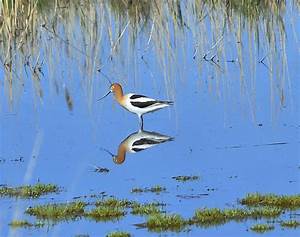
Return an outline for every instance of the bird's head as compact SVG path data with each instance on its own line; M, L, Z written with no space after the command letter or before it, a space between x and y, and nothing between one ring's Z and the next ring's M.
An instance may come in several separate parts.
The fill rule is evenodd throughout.
M118 93L118 92L122 91L122 88L120 84L118 83L113 83L110 88L110 92L114 93Z

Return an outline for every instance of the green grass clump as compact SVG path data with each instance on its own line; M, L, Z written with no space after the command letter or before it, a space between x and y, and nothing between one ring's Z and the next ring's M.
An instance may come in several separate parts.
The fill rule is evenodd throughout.
M11 226L13 228L27 228L36 227L34 228L43 227L44 225L44 223L40 222L38 222L34 224L31 223L26 220L14 220L8 225Z
M236 221L241 221L247 219L273 218L278 217L282 213L282 209L270 207L271 208L262 207L264 208L246 209L227 209L223 210L216 208L206 209L200 209L196 210L194 215L190 222L196 224L203 226L208 226L225 224L225 223L233 220Z
M194 181L199 179L199 176L175 176L171 178L177 180L175 181L183 182L190 181Z
M16 197L25 198L37 198L43 195L50 193L55 193L59 191L59 189L56 185L50 184L41 184L39 183L35 185L29 185L17 187L13 188L14 187L1 187L0 190L0 196Z
M116 232L112 232L106 235L106 237L130 237L131 235L130 233L121 231L114 231Z
M257 193L253 193L255 194L249 194L244 198L240 200L241 205L254 206L267 206L276 207L284 209L296 209L300 208L300 195L289 195L291 196L285 195L280 195L268 194L264 195Z
M273 225L263 224L256 224L251 227L249 228L253 231L258 233L262 233L273 230L274 228L274 226Z
M97 221L106 221L117 220L125 216L126 212L120 208L115 208L104 206L99 206L87 213L86 212L86 216L91 218Z
M160 206L160 204L158 203L138 204L138 203L134 205L133 205L132 209L131 214L136 215L151 215L161 213L161 209L157 206Z
M214 208L210 209L200 209L196 210L193 218L193 222L197 224L204 225L213 225L222 224L226 222L226 218L222 210L221 210L217 208Z
M168 231L181 231L187 224L187 222L179 215L175 214L171 215L163 214L155 214L150 216L146 222L145 225L148 229L148 230L157 232Z
M290 221L285 221L280 223L280 224L282 227L295 228L300 227L300 222L296 220L288 220Z
M159 185L154 186L149 188L134 188L130 191L133 193L137 193L148 192L158 193L166 191L166 188Z
M109 198L107 199L98 201L97 200L95 205L98 207L99 206L115 208L127 208L131 207L136 203L131 201L130 201L126 199L118 200L120 199L113 198Z
M84 215L84 208L87 204L81 201L76 202L57 204L53 204L41 205L33 207L28 208L25 213L30 215L35 216L40 219L45 219L49 220L58 221L72 219L76 219L76 218Z

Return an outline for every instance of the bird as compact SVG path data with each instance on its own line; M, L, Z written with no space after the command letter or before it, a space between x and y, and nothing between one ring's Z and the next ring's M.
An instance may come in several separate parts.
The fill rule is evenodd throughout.
M175 140L174 139L174 138L169 136L160 134L161 133L147 131L143 130L139 130L139 131L133 133L129 135L119 144L118 151L117 155L114 154L105 149L102 149L111 155L115 164L120 164L124 163L126 157L126 153L129 152L130 153L134 153L142 151L162 143Z
M124 94L123 91L121 84L117 83L112 83L109 90L107 94L97 100L101 100L107 96L111 93L113 93L115 100L124 108L130 112L134 113L138 116L140 128L140 130L143 130L143 115L147 113L153 112L169 106L173 105L173 101L167 101L157 100L152 98L146 97L148 96L132 93Z

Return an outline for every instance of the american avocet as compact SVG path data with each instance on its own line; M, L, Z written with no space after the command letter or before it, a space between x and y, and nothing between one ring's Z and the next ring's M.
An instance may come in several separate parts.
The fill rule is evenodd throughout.
M143 128L143 115L147 113L153 112L158 110L169 106L173 104L173 102L171 101L166 101L156 100L143 95L136 94L132 93L126 94L124 96L122 86L118 83L112 83L110 89L107 94L102 97L103 98L97 99L99 100L103 99L111 93L115 94L114 95L115 100L123 107L129 111L138 115L141 131Z
M131 153L135 153L149 148L165 142L172 141L173 139L172 137L165 135L160 134L156 132L151 132L142 130L138 130L140 131L131 134L121 142L118 148L118 151L117 156L106 150L105 151L109 153L113 158L114 163L118 164L122 164L125 160L127 152Z

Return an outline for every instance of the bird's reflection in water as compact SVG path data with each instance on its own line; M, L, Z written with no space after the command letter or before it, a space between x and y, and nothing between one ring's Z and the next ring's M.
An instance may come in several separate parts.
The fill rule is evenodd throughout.
M120 143L117 154L115 155L110 152L106 150L113 158L114 163L119 164L120 164L124 163L126 156L126 152L134 153L150 148L159 144L174 140L174 138L169 136L160 134L160 133L141 130L139 131L131 134Z

